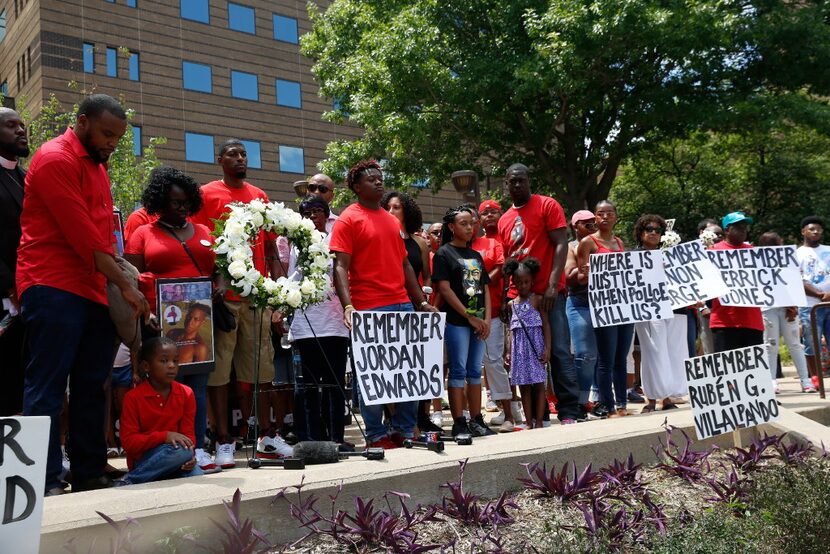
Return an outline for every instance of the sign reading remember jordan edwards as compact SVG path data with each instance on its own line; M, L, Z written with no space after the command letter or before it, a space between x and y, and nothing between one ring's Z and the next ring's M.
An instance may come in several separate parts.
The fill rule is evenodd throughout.
M697 437L702 439L777 420L779 416L779 408L775 398L765 345L748 347L691 358L685 361L685 371Z
M365 405L373 405L416 400L438 398L443 394L443 344L446 313L357 311L352 314L352 351L356 374Z

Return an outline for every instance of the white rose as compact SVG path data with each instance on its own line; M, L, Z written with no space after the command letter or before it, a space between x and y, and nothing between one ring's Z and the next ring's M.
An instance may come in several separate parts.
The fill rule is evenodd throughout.
M468 297L471 297L475 295L476 293L475 289L472 287L468 287L465 292Z
M245 233L244 225L237 221L229 221L226 225L224 229L224 234L228 237L232 239L238 239L242 237Z
M303 221L300 215L293 211L289 213L285 219L285 228L290 232L296 231L302 224Z
M327 269L329 265L329 258L326 256L322 256L318 255L317 257L316 255L311 265L313 269L316 268L323 270Z
M252 216L251 221L252 223L255 228L260 228L263 226L264 222L263 216L260 212L255 212Z
M317 287L315 285L312 281L308 279L304 279L301 284L300 291L305 295L309 295L315 291Z
M302 295L300 290L290 290L286 295L286 303L293 308L299 307L302 302Z
M266 291L269 295L273 295L279 289L279 285L273 280L269 278L265 278L263 286Z
M229 274L236 279L242 278L246 273L247 268L243 261L234 261L229 265L227 269Z
M245 248L237 247L228 253L228 258L233 262L241 261L243 262L247 260L250 256L249 252Z
M251 210L260 214L265 212L266 208L266 204L262 200L258 199L253 199L247 204Z
M257 283L261 275L257 269L251 267L244 276L244 280L253 284Z

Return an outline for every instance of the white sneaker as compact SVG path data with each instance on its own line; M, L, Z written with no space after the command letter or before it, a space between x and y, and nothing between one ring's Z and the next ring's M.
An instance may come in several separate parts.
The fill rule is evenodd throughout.
M70 470L70 461L65 449L65 446L61 446L62 456L62 468L59 479L63 481L67 474Z
M235 449L235 443L227 443L225 444L217 444L215 455L215 464L219 466L223 469L228 469L236 467L236 462L234 457Z
M780 393L780 388L778 384L776 379L772 379L772 384L775 395Z
M490 390L486 391L486 402L484 407L486 412L494 412L498 411L498 407L492 398Z
M266 435L260 438L257 445L257 452L266 456L262 457L272 457L277 458L292 457L294 453L293 451L293 447L287 444L281 436L277 435L270 437Z
M500 433L505 433L512 432L517 428L510 420L506 420L498 427L497 431Z
M222 468L217 465L212 457L203 449L195 449L195 457L197 465L202 469L205 474L209 474L221 472Z
M552 424L550 420L543 420L542 422L542 426L543 428L547 428L551 426L551 424Z
M492 425L497 426L502 425L505 421L505 414L503 410L501 410L500 413L494 416L489 420L489 424Z
M435 425L439 427L442 427L443 421L443 411L438 410L432 413L430 417L430 421Z
M293 425L294 422L293 417L293 413L289 413L284 416L284 424L287 425Z
M525 415L523 411L523 404L519 401L511 401L511 409L513 416L514 422L517 423L525 422L526 420Z

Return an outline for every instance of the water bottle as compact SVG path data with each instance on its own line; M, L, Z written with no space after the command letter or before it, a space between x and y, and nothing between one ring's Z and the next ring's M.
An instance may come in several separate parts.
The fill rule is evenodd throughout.
M295 382L299 381L302 377L302 364L299 350L296 346L292 348L292 366L294 378Z
M288 336L288 333L286 333L281 336L280 343L281 348L286 350L291 348L291 342Z

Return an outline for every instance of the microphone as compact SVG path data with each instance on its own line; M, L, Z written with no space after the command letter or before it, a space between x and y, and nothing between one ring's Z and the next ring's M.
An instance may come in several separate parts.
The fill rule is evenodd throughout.
M353 457L363 457L370 460L381 460L385 458L385 452L383 448L372 447L360 452L340 452L338 444L330 441L302 441L294 445L294 457L302 459L307 465L320 464L335 463L342 459Z

